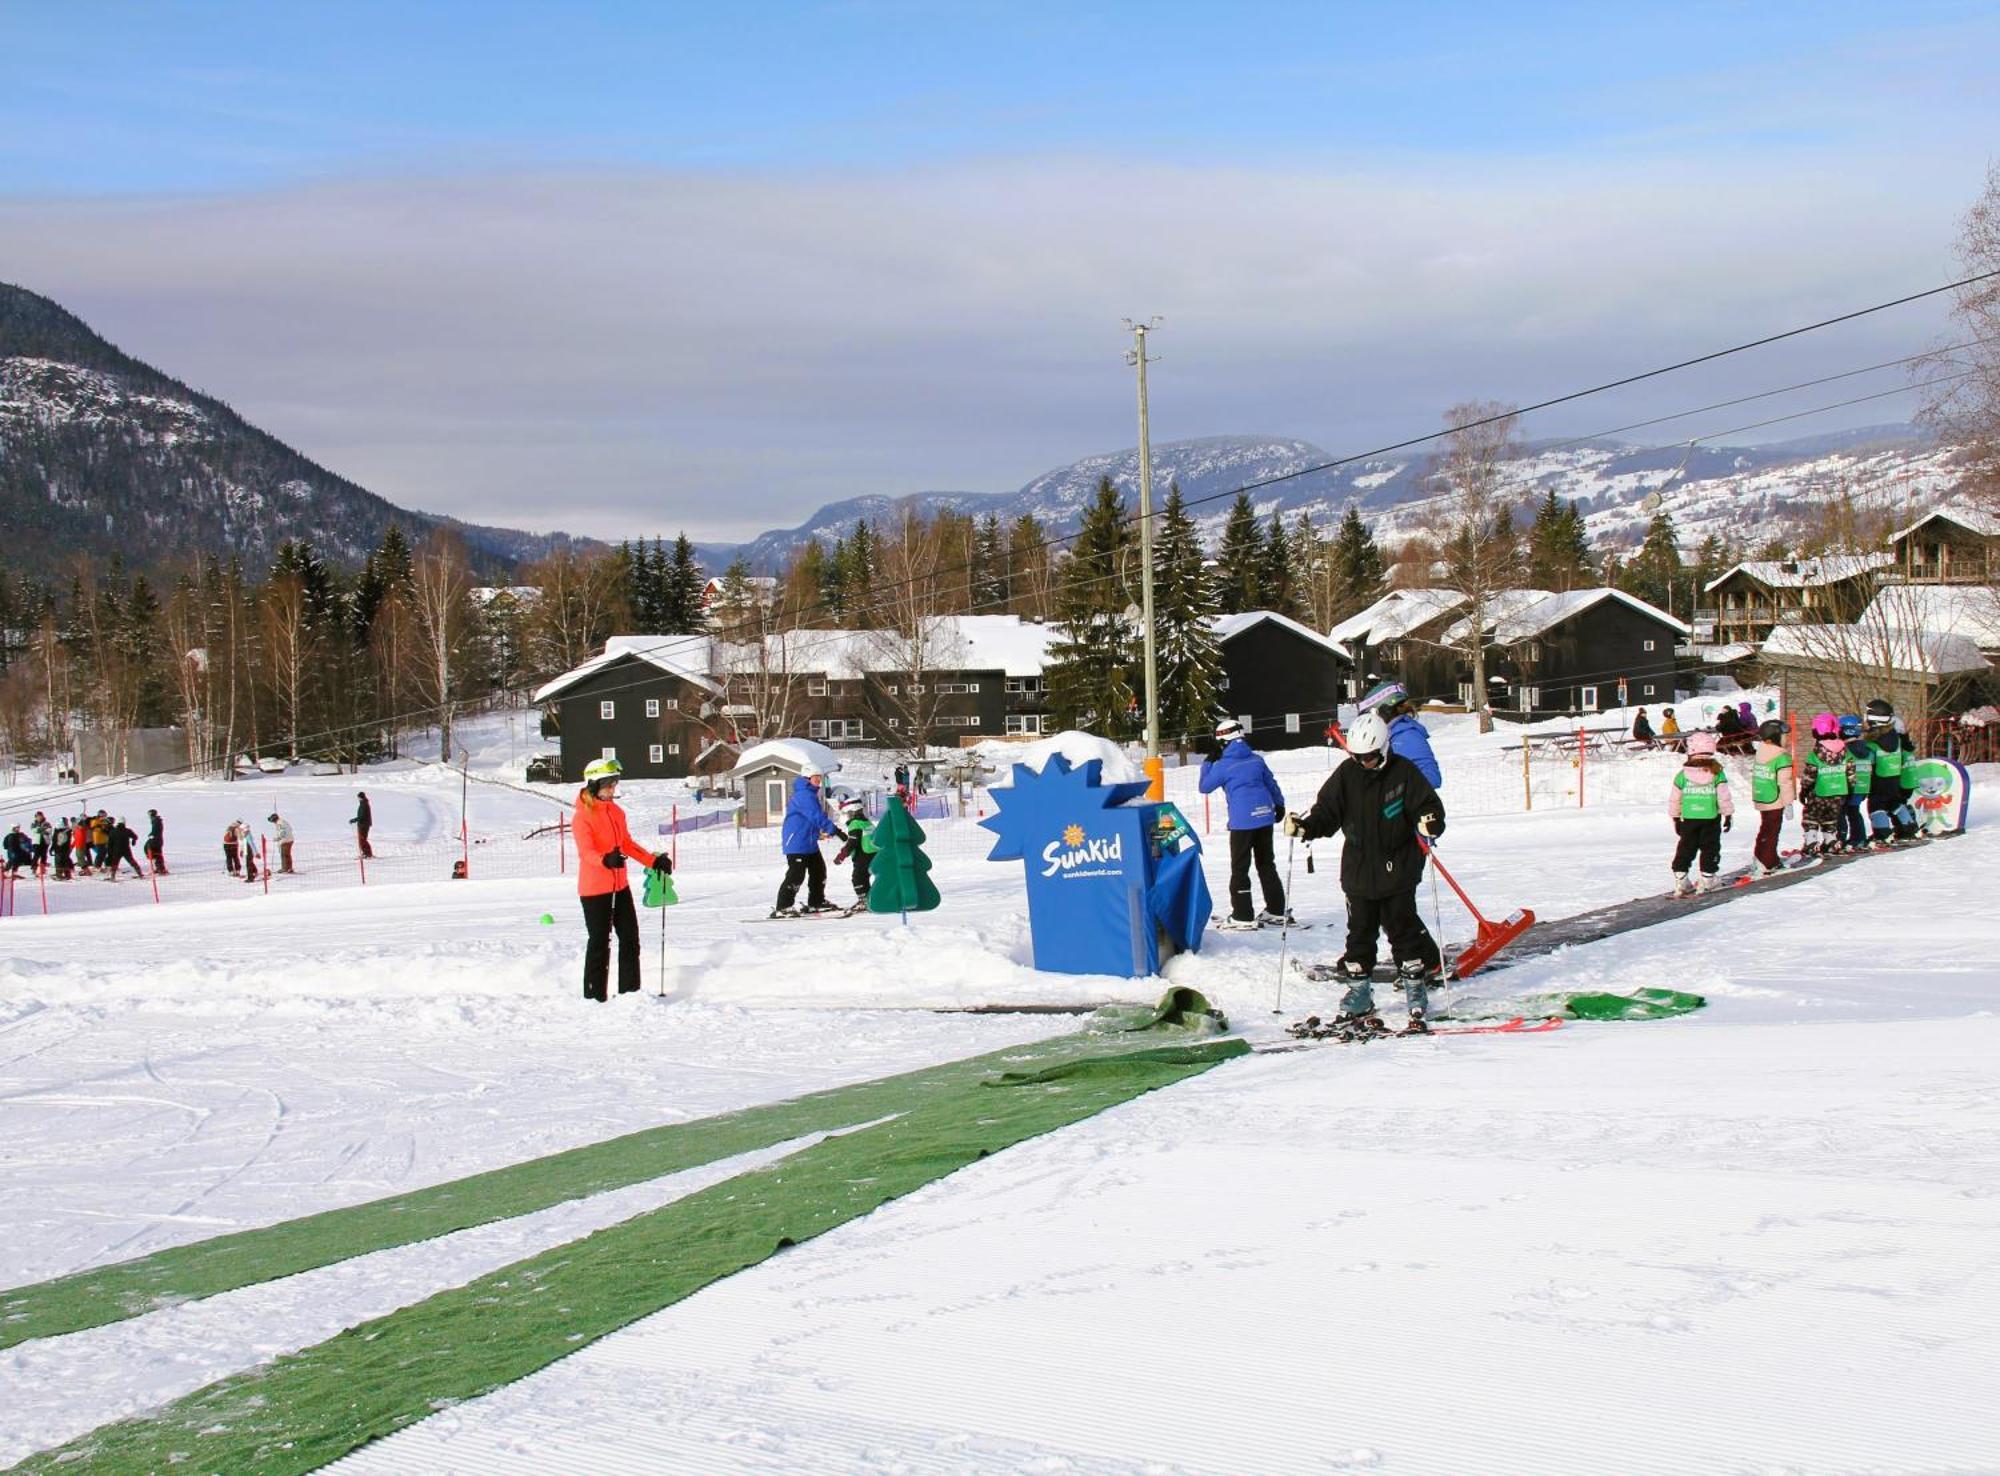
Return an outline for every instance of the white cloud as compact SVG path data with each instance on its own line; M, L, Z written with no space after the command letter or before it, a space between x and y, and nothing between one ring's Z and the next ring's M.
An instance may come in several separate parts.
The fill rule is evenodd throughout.
M1954 225L1984 170L1972 149L1918 160L1775 154L1734 163L1515 161L1446 169L1418 159L1376 169L1178 168L1113 160L995 161L889 174L801 177L643 173L330 183L266 193L103 204L25 200L0 205L0 276L55 297L129 351L230 401L249 418L394 501L476 519L611 535L685 527L696 536L749 535L839 496L936 488L1006 489L1080 454L1131 443L1132 408L1121 316L1163 314L1154 384L1156 439L1248 430L1303 435L1339 452L1433 428L1444 405L1474 395L1529 400L1946 280ZM1923 307L1550 417L1530 433L1573 433L1910 351L1934 335L1942 310Z

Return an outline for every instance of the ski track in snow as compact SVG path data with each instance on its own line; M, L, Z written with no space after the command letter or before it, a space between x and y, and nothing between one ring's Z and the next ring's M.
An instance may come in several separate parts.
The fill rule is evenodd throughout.
M1244 1060L995 1157L708 1290L493 1396L454 1408L340 1463L348 1471L1855 1471L2000 1470L1990 1371L2000 1364L2000 981L1988 893L2000 832L1978 831L1469 981L1457 994L1501 1003L1542 990L1665 984L1708 994L1711 1008L1685 1020L1303 1051ZM767 842L686 844L661 999L656 917L641 915L647 993L589 1006L576 987L581 931L569 878L377 887L0 921L0 1284L17 1285L245 1227L362 1201L607 1137L1068 1031L1068 1019L928 1015L909 1006L1150 997L1159 985L1033 971L1018 871L950 838L937 857L945 908L922 917L756 928L779 872ZM9 1459L269 1357L676 1191L668 1180L0 1354ZM1592 808L1454 817L1441 854L1491 914L1526 903L1548 918L1663 889L1671 841L1656 764L1594 769ZM1217 935L1167 967L1261 1041L1339 992L1290 977L1277 1015L1278 935ZM456 776L368 774L384 840L456 822ZM1305 962L1339 952L1338 847L1321 846L1313 876L1296 856L1295 906L1322 926L1284 945ZM1326 771L1311 749L1274 759L1295 805ZM284 808L340 826L356 781ZM1448 805L1467 764L1472 739L1441 724ZM241 786L214 786L216 815L244 810ZM1227 864L1218 833L1206 859L1217 897ZM1748 858L1743 826L1725 839L1725 867ZM1444 935L1470 931L1445 892ZM523 824L551 808L520 796Z

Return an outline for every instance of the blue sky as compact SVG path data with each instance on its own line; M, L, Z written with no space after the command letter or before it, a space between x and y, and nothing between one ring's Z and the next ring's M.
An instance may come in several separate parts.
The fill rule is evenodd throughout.
M2000 139L2000 10L1990 4L1540 5L455 5L0 3L0 276L55 296L129 349L216 393L320 459L399 502L547 527L557 477L565 515L614 536L631 515L721 537L793 520L832 496L933 487L1010 488L1049 466L1128 440L1115 325L1127 313L1164 314L1159 435L1285 432L1342 450L1433 425L1446 403L1476 395L1522 400L1947 279L1952 233ZM1918 346L1942 321L1933 311L1531 427L1566 434Z

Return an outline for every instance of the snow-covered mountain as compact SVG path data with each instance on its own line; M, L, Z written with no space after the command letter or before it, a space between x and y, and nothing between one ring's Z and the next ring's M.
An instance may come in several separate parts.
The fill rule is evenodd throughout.
M170 558L196 552L237 556L260 572L283 539L308 538L336 562L358 564L392 521L416 539L437 526L457 530L481 569L498 574L569 540L471 524L400 508L324 468L247 422L226 405L119 351L59 305L24 289L0 283L0 529L0 558L18 567L59 570L76 554L121 554L130 568L151 570Z
M1656 509L1667 508L1690 548L1711 532L1752 546L1767 541L1837 490L1851 490L1858 505L1929 506L1951 484L1950 453L1907 425L1887 425L1758 446L1638 447L1605 440L1532 442L1509 469L1509 484L1524 505L1550 489L1580 505L1593 541L1606 548L1637 544ZM1428 456L1423 452L1326 468L1335 457L1309 441L1272 437L1217 436L1154 446L1156 497L1177 482L1212 548L1218 540L1235 492L1247 486L1259 517L1308 511L1322 525L1337 521L1350 505L1358 507L1382 540L1394 544L1421 528L1432 506L1425 483ZM1026 512L1057 534L1074 530L1101 477L1108 475L1135 507L1138 481L1137 448L1089 456L1043 474L1011 493L921 493L902 498L866 497L829 505L795 528L767 533L745 545L703 547L704 562L719 569L740 550L760 572L775 572L812 536L827 542L850 533L857 519L912 509L928 514L947 508L979 517L996 514L1004 525Z

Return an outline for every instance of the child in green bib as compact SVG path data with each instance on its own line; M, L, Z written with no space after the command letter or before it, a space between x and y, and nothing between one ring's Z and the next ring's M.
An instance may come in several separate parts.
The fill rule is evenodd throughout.
M1714 733L1698 732L1686 737L1686 761L1674 777L1669 809L1679 838L1673 860L1674 896L1712 889L1719 871L1721 834L1731 827L1734 807L1726 776L1716 756L1719 741ZM1690 868L1699 857L1701 875L1698 882L1690 882Z

